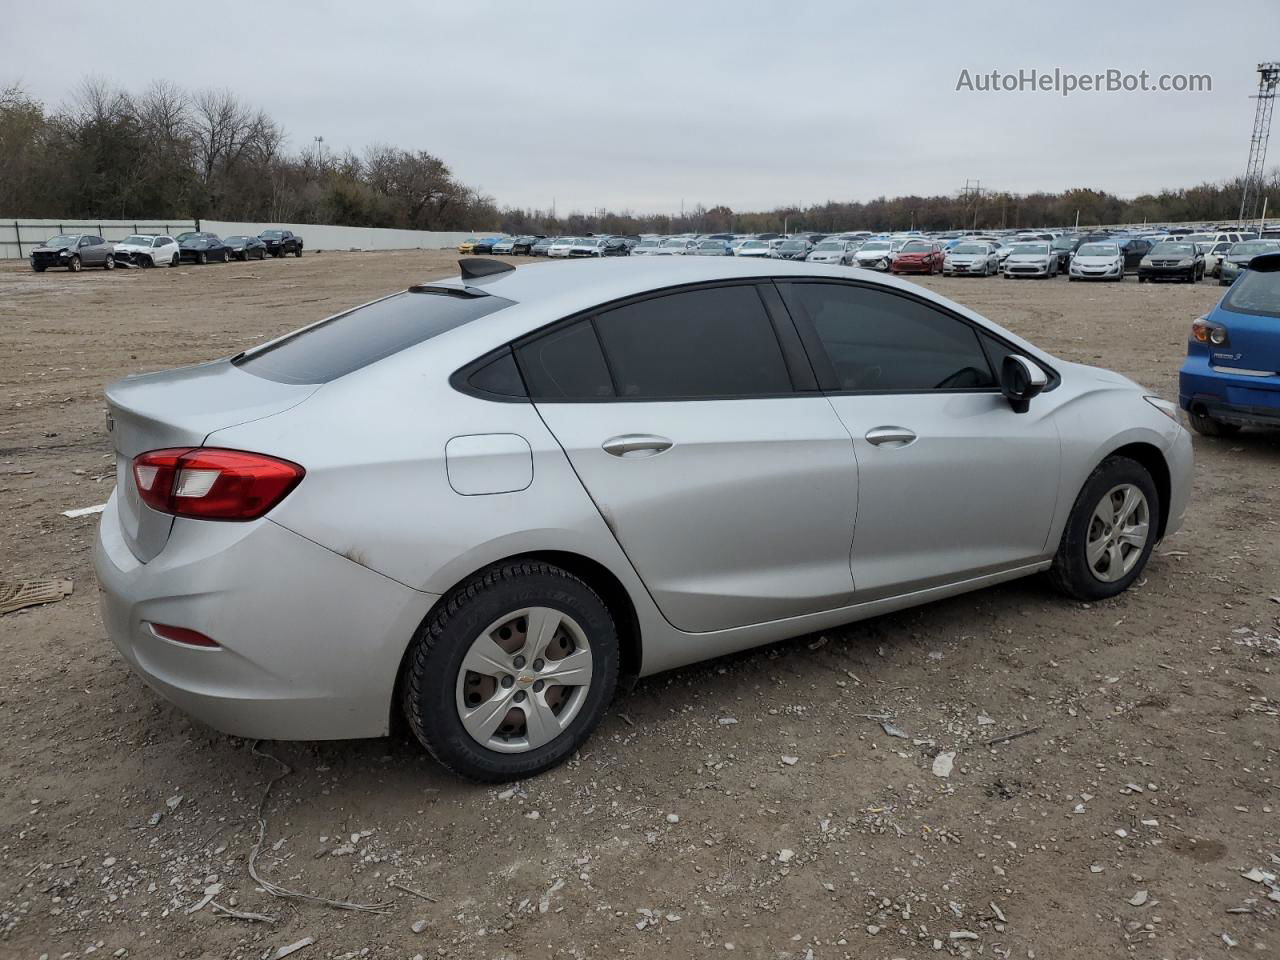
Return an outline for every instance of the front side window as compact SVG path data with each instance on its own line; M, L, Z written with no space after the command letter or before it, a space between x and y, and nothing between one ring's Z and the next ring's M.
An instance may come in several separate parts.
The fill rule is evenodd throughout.
M663 399L765 396L792 392L792 384L773 325L754 286L741 285L691 290L640 301L599 314L594 322L620 398Z
M973 327L922 302L889 292L845 284L797 283L786 285L789 306L802 322L807 321L833 365L837 390L850 391L925 392L934 390L995 388L997 382Z

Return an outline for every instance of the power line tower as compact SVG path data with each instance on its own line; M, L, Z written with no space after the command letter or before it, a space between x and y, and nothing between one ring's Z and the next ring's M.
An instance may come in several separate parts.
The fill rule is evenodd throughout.
M1259 87L1255 97L1257 103L1239 215L1241 226L1256 217L1261 199L1265 161L1277 87L1280 82L1280 62L1267 62L1258 65Z
M961 193L962 206L968 210L971 206L973 227L976 232L979 207L984 193L980 180L972 179L967 179ZM968 217L966 212L966 222Z

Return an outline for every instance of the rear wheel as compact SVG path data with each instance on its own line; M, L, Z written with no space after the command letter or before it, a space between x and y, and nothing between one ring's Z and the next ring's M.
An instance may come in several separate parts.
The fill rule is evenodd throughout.
M44 265L38 265L33 263L32 268L34 272L44 272L46 268Z
M170 268L177 268L180 264L180 255L175 253L172 257L169 264Z
M1061 591L1079 600L1097 600L1117 595L1127 589L1142 572L1154 546L1160 513L1159 496L1149 472L1141 464L1127 457L1115 456L1106 460L1093 471L1076 499L1050 572L1050 578Z
M1211 437L1224 437L1233 436L1241 430L1241 425L1227 423L1206 414L1193 411L1189 415L1192 428L1201 435Z
M104 260L103 267L104 270L111 270L115 268L115 263L113 255L110 255Z
M197 253L196 261L198 265L203 265L207 264L208 260L207 254L203 251Z
M610 611L591 587L563 569L537 561L517 561L486 569L453 591L419 629L408 650L401 704L415 735L437 761L464 777L487 782L498 782L536 775L561 763L580 747L600 720L616 686L620 643Z

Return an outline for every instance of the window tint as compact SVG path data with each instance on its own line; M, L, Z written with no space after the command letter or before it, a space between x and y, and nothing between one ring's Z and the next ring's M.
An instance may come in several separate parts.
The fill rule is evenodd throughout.
M788 303L810 322L833 366L840 390L920 392L936 389L991 388L997 384L973 327L917 301L884 291L848 285L801 283L788 285Z
M426 291L402 293L358 308L292 334L274 344L244 355L236 361L241 369L267 379L286 383L307 384L325 383L466 323L509 306L512 302L496 296L473 297Z
M526 397L526 390L514 357L509 348L504 348L497 356L470 375L467 382L472 389L484 393L507 397Z
M1257 270L1247 269L1232 285L1222 306L1231 311L1275 318L1280 318L1280 272L1273 269L1265 270Z
M792 384L770 319L754 286L729 286L683 292L649 299L602 313L596 319L596 327L621 397L650 399L773 395L792 392Z
M594 331L589 320L583 320L566 327L560 328L517 349L517 359L531 398L552 400L563 399L574 400L599 399L614 397L612 382Z

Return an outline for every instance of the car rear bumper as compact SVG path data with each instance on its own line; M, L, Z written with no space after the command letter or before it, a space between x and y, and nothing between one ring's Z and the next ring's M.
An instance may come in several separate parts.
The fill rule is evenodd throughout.
M1280 427L1280 373L1264 376L1233 373L1226 368L1211 365L1207 357L1187 357L1179 377L1179 404L1184 410L1202 413L1223 422L1241 425Z
M157 693L191 716L225 733L250 738L315 740L379 736L387 733L399 663L413 633L437 598L395 582L265 519L243 524L178 519L163 553L143 565L124 542L114 493L102 515L94 556L104 628L126 662ZM221 644L216 648L193 647L163 639L150 630L150 622L178 626L201 632Z

